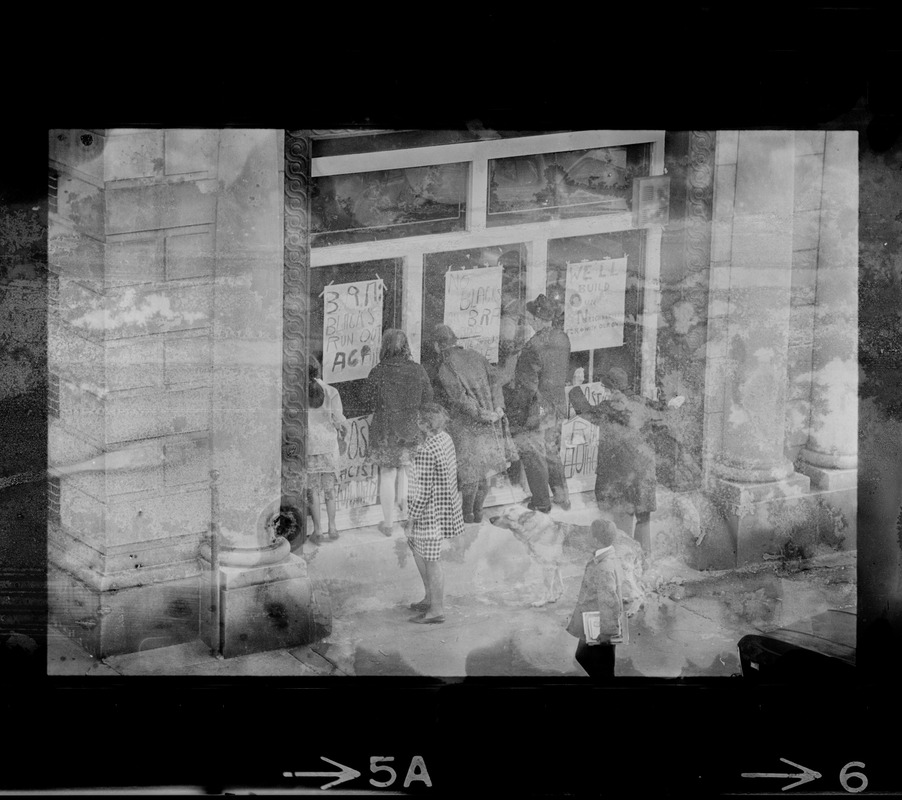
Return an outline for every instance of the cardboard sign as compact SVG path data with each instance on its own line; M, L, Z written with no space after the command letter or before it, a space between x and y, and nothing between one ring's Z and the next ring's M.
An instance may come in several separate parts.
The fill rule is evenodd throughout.
M627 256L620 258L567 264L565 299L565 330L570 338L572 351L577 351L621 346L623 342Z
M348 418L349 430L345 441L347 445L345 451L339 458L336 466L339 483L368 479L377 476L378 468L375 464L367 463L369 435L369 429L372 415L359 417Z
M447 271L445 278L445 292L444 323L455 332L462 347L475 350L487 358L491 363L497 363L500 332L500 319L502 292L502 267L488 267L476 269L455 271Z
M323 379L330 384L365 378L378 361L381 342L384 285L380 278L375 280L329 285L324 290L323 357Z

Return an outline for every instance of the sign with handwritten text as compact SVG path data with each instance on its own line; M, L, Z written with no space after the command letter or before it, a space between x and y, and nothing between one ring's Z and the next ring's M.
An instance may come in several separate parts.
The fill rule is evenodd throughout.
M500 331L500 318L502 291L502 266L446 272L445 277L445 292L444 323L454 331L462 347L477 351L493 363L497 363Z
M571 263L567 265L564 327L570 338L572 351L617 347L623 344L627 256L621 258Z
M366 281L329 285L324 290L323 357L323 379L331 384L365 378L378 361L381 342L384 285L380 278Z
M570 404L568 418L562 424L561 447L560 455L566 479L571 482L571 491L587 491L593 489L597 466L597 460L599 445L599 428L589 420L579 417ZM608 397L611 392L600 382L582 383L579 388L590 404L596 405Z

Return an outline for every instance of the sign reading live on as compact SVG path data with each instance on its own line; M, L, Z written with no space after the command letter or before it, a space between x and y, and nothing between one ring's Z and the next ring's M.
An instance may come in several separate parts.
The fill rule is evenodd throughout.
M617 347L623 344L627 256L619 258L567 264L564 328L570 339L572 351Z
M500 332L500 317L502 294L502 267L488 267L468 270L448 271L445 276L445 292L444 323L454 331L458 338L458 344L465 348L477 351L493 363L497 363Z
M384 283L379 278L372 280L330 285L324 289L323 358L323 378L329 384L365 378L378 361L382 331Z

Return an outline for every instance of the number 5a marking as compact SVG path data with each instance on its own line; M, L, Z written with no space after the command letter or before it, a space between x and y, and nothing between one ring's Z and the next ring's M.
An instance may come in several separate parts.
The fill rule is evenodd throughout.
M395 761L394 757L376 756L370 756L370 768L372 773L387 772L389 777L381 782L372 778L368 781L373 787L384 788L391 786L397 780L397 773L393 768L379 762L388 762ZM404 780L403 787L407 788L413 781L423 781L428 788L432 786L431 780L422 757L417 755L412 758L408 771Z

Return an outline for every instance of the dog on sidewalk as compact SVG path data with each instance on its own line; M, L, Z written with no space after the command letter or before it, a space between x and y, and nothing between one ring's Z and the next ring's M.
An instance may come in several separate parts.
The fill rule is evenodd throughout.
M521 504L507 507L500 515L489 520L496 527L511 531L517 540L524 544L530 557L543 569L543 596L530 604L538 608L557 601L563 593L561 565L570 561L581 563L594 552L590 526L577 525L555 521L550 515L531 510ZM614 547L621 569L623 595L628 614L632 615L644 603L645 589L642 578L647 566L642 546L619 529L615 538Z

